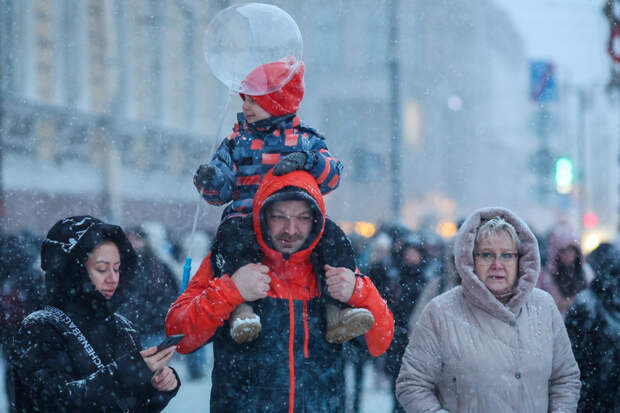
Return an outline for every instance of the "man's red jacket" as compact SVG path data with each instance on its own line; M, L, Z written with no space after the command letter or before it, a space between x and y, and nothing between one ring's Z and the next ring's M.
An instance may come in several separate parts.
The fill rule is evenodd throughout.
M166 318L166 334L185 334L185 337L177 347L180 353L185 354L194 350L211 338L217 329L223 325L237 305L244 301L228 274L215 280L212 275L209 256L206 256L186 289L171 306ZM269 297L284 299L307 300L318 296L317 283L309 258L312 249L318 242L318 238L306 249L291 255L287 263L282 258L282 254L266 246L260 226L259 213L262 203L267 196L286 186L300 186L316 199L324 216L325 210L323 199L313 178L306 173L299 171L275 178L270 172L265 178L254 199L254 225L258 241L265 254L262 262L273 270L268 273L272 279ZM393 315L369 278L358 274L353 295L347 304L353 307L369 309L375 318L375 324L365 336L369 353L375 357L384 353L390 345L393 335ZM280 270L286 267L292 273L298 273L297 277L287 276L287 281L282 283ZM298 266L304 267L305 271L298 272Z

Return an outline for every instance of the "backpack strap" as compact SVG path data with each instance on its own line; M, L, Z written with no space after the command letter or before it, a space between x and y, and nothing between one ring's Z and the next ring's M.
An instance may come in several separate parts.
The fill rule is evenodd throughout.
M99 369L104 367L104 366L101 360L82 332L81 331L68 315L67 315L61 310L53 306L45 306L45 310L51 312L55 316L63 323L64 323L69 330L75 337L77 341L81 344L84 350L89 356L93 364Z
M69 330L75 337L77 341L81 344L84 350L89 356L92 362L98 370L104 367L104 366L101 360L82 332L66 313L54 306L47 305L44 309L51 313L63 323L64 323ZM122 412L128 412L130 411L127 405L120 397L117 401L117 403L122 410Z

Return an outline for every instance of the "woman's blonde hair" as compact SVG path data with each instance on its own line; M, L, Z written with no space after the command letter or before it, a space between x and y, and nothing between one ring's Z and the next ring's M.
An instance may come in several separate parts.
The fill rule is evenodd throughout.
M475 245L479 245L478 244L480 240L489 236L493 234L497 234L501 231L505 231L510 237L513 241L519 253L521 249L521 241L513 225L508 222L501 216L496 216L482 223L478 228L475 239Z

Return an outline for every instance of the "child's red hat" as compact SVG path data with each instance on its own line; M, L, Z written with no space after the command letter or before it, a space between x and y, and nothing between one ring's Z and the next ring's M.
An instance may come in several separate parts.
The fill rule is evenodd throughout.
M273 116L282 116L287 114L296 113L303 98L305 89L304 78L305 67L303 62L299 62L296 72L292 77L284 86L277 90L268 94L256 96L251 94L247 94L260 106L266 111ZM248 88L257 90L270 88L274 85L281 83L283 78L290 74L291 60L285 61L270 62L260 66L252 71L243 82ZM241 93L240 93L243 100L246 94Z

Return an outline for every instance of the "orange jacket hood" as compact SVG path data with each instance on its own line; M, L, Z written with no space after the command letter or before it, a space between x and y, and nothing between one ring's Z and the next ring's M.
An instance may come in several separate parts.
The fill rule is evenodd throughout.
M314 177L305 171L295 171L285 175L279 176L274 176L271 170L264 177L260 184L253 201L253 223L258 242L261 248L267 257L273 259L281 258L285 255L273 248L266 230L266 225L264 221L264 208L269 205L273 195L286 189L293 189L297 188L305 193L305 198L314 205L311 206L315 212L315 217L317 221L309 236L314 238L305 243L302 249L290 255L287 259L295 261L308 259L312 251L319 241L323 233L325 222L325 208L323 198Z

